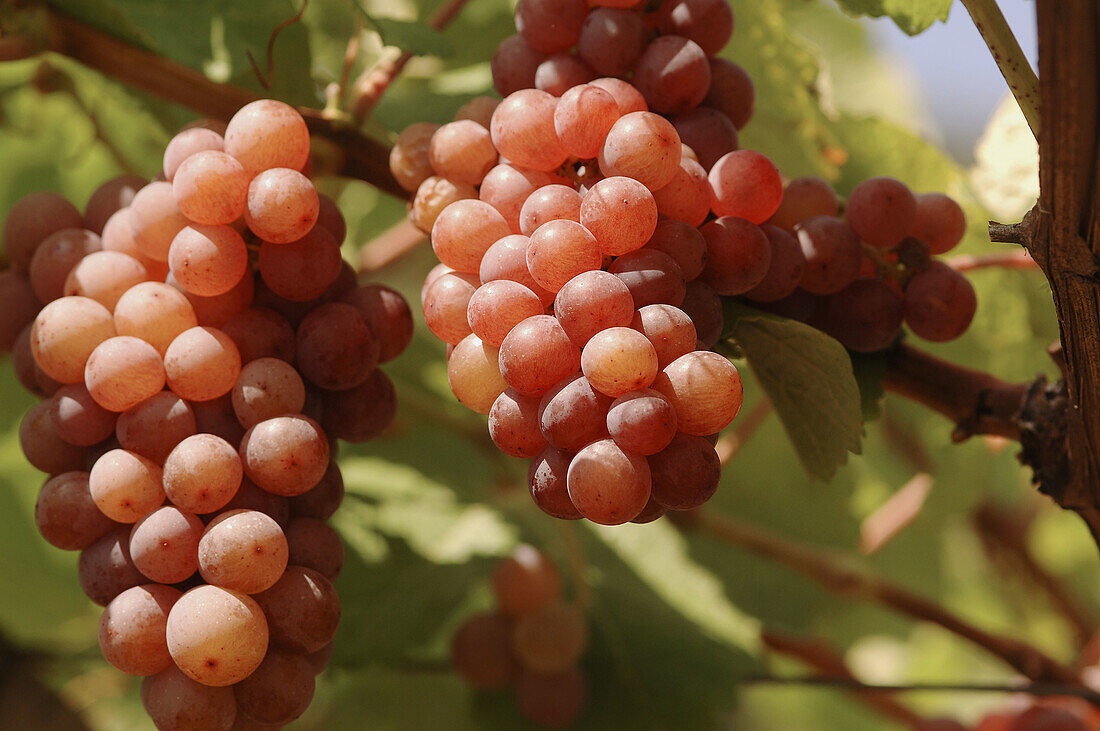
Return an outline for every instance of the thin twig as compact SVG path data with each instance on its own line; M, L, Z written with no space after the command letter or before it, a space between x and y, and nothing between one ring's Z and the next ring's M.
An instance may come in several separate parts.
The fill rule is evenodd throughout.
M772 412L774 409L771 401L766 398L761 398L750 411L739 419L735 428L720 438L714 448L719 456L722 467L726 466Z
M1081 605L1068 586L1039 563L1033 554L1027 542L1028 531L1031 515L1014 514L987 501L972 512L971 521L991 557L999 555L1010 560L1016 569L1034 586L1046 594L1054 608L1073 630L1077 647L1084 647L1096 631L1097 625L1096 619Z
M296 15L281 22L273 29L269 37L266 52L266 74L260 71L259 67L251 51L246 48L245 52L257 79L264 89L270 89L274 71L274 61L273 54L275 41L280 32L286 28L300 21L308 5L309 0L303 0L302 6Z
M761 640L769 650L795 658L822 674L813 679L831 679L843 683L843 687L849 688L857 699L889 719L914 727L925 719L878 688L871 692L864 692L862 684L851 672L840 653L823 640L816 638L799 637L764 627L761 632ZM750 683L767 682L756 677Z
M53 9L47 10L52 29L49 50L65 55L116 80L144 90L165 99L188 107L206 117L228 121L239 108L257 99L254 94L238 86L213 82L200 72L128 44ZM300 108L312 134L332 141L343 153L342 175L363 180L398 198L409 199L409 193L400 187L389 171L387 146L346 125L326 118L316 110Z
M1040 138L1039 85L1037 76L1027 59L995 0L962 0L976 27L982 36L1016 100L1036 139Z
M1000 693L1013 694L1022 693L1040 697L1069 696L1085 699L1093 703L1100 702L1100 694L1084 686L1050 682L1023 683L1018 685L999 683L982 684L950 683L869 684L854 680L824 676L781 677L777 676L755 676L738 681L745 685L781 685L835 687L871 693L952 692L969 693Z
M1040 270L1039 266L1026 250L1017 250L1017 251L980 255L961 255L950 257L944 262L961 273L977 269L994 267L999 268L1025 270Z
M778 562L814 580L831 592L875 602L912 618L936 624L984 649L1032 680L1079 684L1075 671L1061 664L1038 649L1019 640L994 634L981 629L932 601L874 575L847 566L842 560L818 547L802 546L761 528L702 509L696 519L698 529L715 538L746 549Z
M416 250L427 241L427 236L413 225L406 217L363 246L360 255L360 273L374 273L389 266Z
M361 124L379 102L385 92L413 57L412 52L402 51L396 54L384 54L376 64L361 75L353 84L349 111L355 121ZM445 29L470 0L450 0L428 19L427 25L438 32Z
M915 475L887 500L861 522L860 531L860 551L867 556L880 550L904 529L916 520L919 516L933 483L932 475L922 472Z

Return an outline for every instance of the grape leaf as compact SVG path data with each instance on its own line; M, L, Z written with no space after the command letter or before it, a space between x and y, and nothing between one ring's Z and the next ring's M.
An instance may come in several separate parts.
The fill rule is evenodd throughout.
M828 481L846 461L848 452L859 454L861 450L862 420L861 398L848 353L838 342L808 325L763 313L728 299L726 305L727 332L743 351L753 371L771 400L804 466L811 476Z
M450 40L438 31L423 23L376 16L361 11L365 20L378 34L385 45L394 46L418 56L436 56L446 58L454 54L454 47Z
M865 422L876 419L882 414L882 401L885 393L882 381L885 371L885 357L882 352L874 353L853 353L849 352L854 373L860 392L862 413Z
M910 35L916 35L925 30L937 20L946 22L953 0L836 0L841 8L852 15L866 15L874 17L889 16L905 32Z

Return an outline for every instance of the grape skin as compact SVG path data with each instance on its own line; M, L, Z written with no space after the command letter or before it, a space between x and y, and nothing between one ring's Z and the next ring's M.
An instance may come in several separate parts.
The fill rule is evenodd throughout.
M526 251L527 268L538 285L548 291L556 294L570 279L584 272L600 269L602 258L598 241L589 230L579 223L568 220L554 220L541 225L532 235Z
M908 281L904 296L904 320L914 334L928 341L942 342L958 338L969 326L977 308L977 298L973 287L965 276L942 262L935 261L925 270L917 273Z
M329 460L329 446L325 434L315 421L302 415L284 415L261 422L250 428L242 439L239 451L245 472L252 481L262 488L277 495L290 496L299 495L314 487L321 479L327 468Z
M78 579L83 591L91 601L101 606L106 606L118 595L125 590L138 585L148 583L148 579L135 567L131 559L129 547L130 526L119 526L101 537L81 552L78 564Z
M63 294L67 296L73 295L91 298L112 311L123 294L133 286L150 278L150 274L142 262L130 255L115 251L96 251L87 255L71 269L65 280Z
M228 686L245 679L260 665L267 651L269 636L268 622L256 601L241 593L207 585L194 588L184 594L173 606L167 621L166 636L168 647L175 664L190 678L205 685Z
M472 333L457 344L448 359L448 382L451 390L459 402L476 413L488 414L497 397L506 390L509 386L501 374L499 363L499 349L485 343Z
M31 330L31 349L35 362L47 375L64 384L83 383L85 365L90 355L99 344L116 334L110 311L90 298L72 296L61 298L47 304L36 317Z
M269 589L255 596L267 618L272 642L284 649L299 652L314 652L325 646L334 637L340 618L340 602L332 583L318 572L308 568L291 565L277 582Z
M650 389L642 389L624 394L615 399L607 413L607 430L616 443L626 451L645 456L657 453L667 447L677 432L678 421L675 409L670 401L658 392Z
M63 550L83 550L114 528L117 524L102 513L97 507L89 489L87 472L73 471L53 476L45 482L39 493L35 506L35 522L40 534L52 545Z
M538 315L526 319L517 325L504 340L499 351L499 371L505 382L521 394L535 396L543 394L560 380L577 371L581 364L581 349L573 344L554 316Z
M562 593L562 578L555 564L535 548L527 544L521 544L515 548L512 554L499 562L492 574L492 588L497 605L502 613L510 617L516 617L531 613L560 600Z
M518 619L512 633L512 646L514 654L522 667L527 671L541 675L552 675L566 671L578 662L587 645L588 639L587 623L583 611L577 605L558 602L524 615Z
M294 565L312 569L322 574L331 581L335 581L342 569L345 557L345 550L339 535L330 525L323 520L306 517L295 517L288 524L285 532L289 553L289 563Z
M224 332L212 327L193 327L179 334L167 348L163 359L169 387L180 396L191 401L208 401L228 393L236 381L241 369L240 355L234 343Z
M103 441L114 434L118 415L105 409L94 400L83 384L70 384L59 388L50 400L50 416L59 437L70 444L87 447Z
M639 111L625 114L617 120L608 133L598 155L599 166L604 175L629 177L639 181L651 191L656 191L668 184L676 176L681 158L681 141L673 125L661 116L647 111Z
M98 404L111 411L122 413L160 392L165 385L166 375L164 362L153 346L138 338L130 336L118 336L105 340L94 349L86 362L84 380L88 391Z
M116 424L116 434L122 448L162 464L175 446L188 437L196 433L197 428L195 413L189 404L170 391L162 391L119 415Z
M537 424L546 441L562 450L575 451L589 443L607 436L607 415L613 399L595 389L589 380L579 373L561 381L543 396L538 405Z
M571 187L557 184L546 185L531 193L521 207L519 218L520 231L526 236L530 236L543 224L553 220L564 219L580 222L582 197Z
M106 660L121 671L134 676L152 676L168 668L173 662L167 646L165 633L169 611L183 593L172 587L156 584L147 584L125 590L113 599L101 615L98 633L99 646Z
M656 228L658 216L658 207L653 195L642 183L627 177L613 176L597 182L583 198L580 208L580 223L594 235L603 254L617 256L640 249L650 239Z
M227 687L214 687L197 683L186 675L173 664L157 675L148 677L142 684L142 704L159 731L230 731L237 713L233 690Z
M671 510L690 510L703 504L712 497L718 486L722 468L719 458L710 442L706 438L678 433L665 449L647 458L652 474L652 498L660 505Z
M134 566L145 576L154 581L166 584L181 582L192 576L199 568L197 553L199 544L204 528L202 521L194 514L169 505L154 510L134 524L130 534L129 549Z
M574 456L567 473L567 487L570 499L582 515L590 521L604 525L618 525L628 522L637 516L649 500L651 489L650 469L644 457L626 452L609 438L588 444Z
M250 176L235 158L219 150L199 151L183 161L172 178L172 192L180 212L195 224L210 225L220 225L231 224L247 212L246 202L250 192Z
M582 517L570 500L567 489L567 472L573 454L549 445L530 462L528 473L528 488L533 501L544 513L559 519L576 520Z
M488 414L488 427L490 436L496 446L503 452L513 457L522 458L532 457L546 446L547 441L539 427L539 398L532 396L524 396L510 387L498 396Z
M730 361L718 354L707 351L694 351L677 359L660 371L651 387L667 398L675 406L680 431L690 435L705 436L717 433L730 424L740 410L743 399L743 388L740 376L736 368Z
M613 274L599 270L582 273L568 281L557 293L554 307L555 317L575 345L582 348L594 334L610 327L627 326L632 322L636 306L627 285Z
M113 449L101 456L92 467L89 474L89 489L96 504L106 516L120 523L134 523L162 504L166 498L162 484L162 468L148 459L122 449Z
M174 505L184 510L198 514L210 513L223 507L235 494L240 486L243 476L243 468L237 450L225 440L215 435L204 433L186 437L173 449L164 462L163 473L163 482L165 494Z
M234 693L239 713L265 724L283 724L291 722L305 712L313 698L315 687L314 672L309 660L301 654L282 651L271 647L258 668L249 676L234 686Z
M255 594L271 587L283 574L289 559L288 539L277 522L260 511L238 509L223 512L208 523L197 545L198 567L203 579L209 584L246 594Z

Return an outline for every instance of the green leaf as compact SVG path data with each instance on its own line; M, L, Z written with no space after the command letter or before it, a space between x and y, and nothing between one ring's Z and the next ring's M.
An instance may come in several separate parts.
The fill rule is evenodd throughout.
M847 351L836 341L810 326L763 313L731 300L726 301L726 315L728 333L742 349L753 371L771 400L804 466L811 476L828 481L847 460L847 453L861 453L862 417L860 393Z
M421 22L415 22L371 15L363 11L363 16L379 35L384 45L393 46L418 56L436 56L446 58L454 54L454 45L443 34Z
M916 35L928 28L935 20L946 21L952 5L953 0L836 0L843 10L855 15L866 15L874 17L889 16L905 32L910 35Z

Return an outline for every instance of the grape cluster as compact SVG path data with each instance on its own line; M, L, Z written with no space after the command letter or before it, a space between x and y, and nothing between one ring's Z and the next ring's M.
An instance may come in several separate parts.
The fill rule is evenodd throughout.
M583 610L576 604L563 601L561 576L555 565L543 554L529 545L520 545L513 554L499 563L492 576L492 586L497 605L496 611L480 613L467 618L454 633L451 649L451 665L467 684L478 689L502 689L514 685L518 708L525 717L542 726L555 727L570 724L583 710L587 684L579 663L588 643L588 629Z
M763 154L737 150L737 129L751 117L753 89L743 69L712 56L731 36L734 18L725 0L668 0L652 13L600 3L523 0L515 11L519 34L501 43L493 62L494 83L505 99L474 98L447 125L415 124L399 135L389 162L399 184L414 192L409 218L428 233L441 264L427 276L421 298L426 325L449 346L449 384L461 403L489 417L489 434L502 452L530 460L529 485L534 502L549 515L611 525L654 520L666 511L695 509L713 495L721 472L713 437L730 423L742 405L741 377L729 360L710 352L724 328L720 295L742 294L759 280L768 266L768 242L756 227L776 209L783 187L776 167ZM712 212L720 218L699 230Z
M160 729L228 729L235 724L283 724L302 714L313 698L314 678L330 659L341 606L332 582L342 569L345 549L326 521L343 501L343 480L334 459L336 438L359 442L376 436L395 416L394 386L377 365L398 356L412 338L412 313L398 292L378 284L361 286L339 253L346 225L334 202L317 192L308 176L311 140L303 117L282 102L263 100L244 106L227 125L209 122L181 130L164 150L164 179L150 182L128 176L108 181L93 194L83 215L63 197L46 192L28 196L14 206L3 225L4 247L11 266L0 274L0 346L12 350L17 375L27 389L45 398L24 417L19 436L29 463L50 475L38 497L34 516L44 538L58 548L80 551L79 580L88 598L103 607L98 640L106 660L125 673L144 677L142 701Z
M904 323L914 335L937 343L957 338L967 330L977 308L975 290L964 275L934 257L954 249L965 235L967 217L956 201L941 193L914 194L900 181L884 176L865 180L852 190L840 218L840 204L834 189L819 177L793 179L786 185L779 208L761 229L771 243L772 259L766 279L744 295L752 304L808 323L834 337L853 352L879 351L894 342Z

